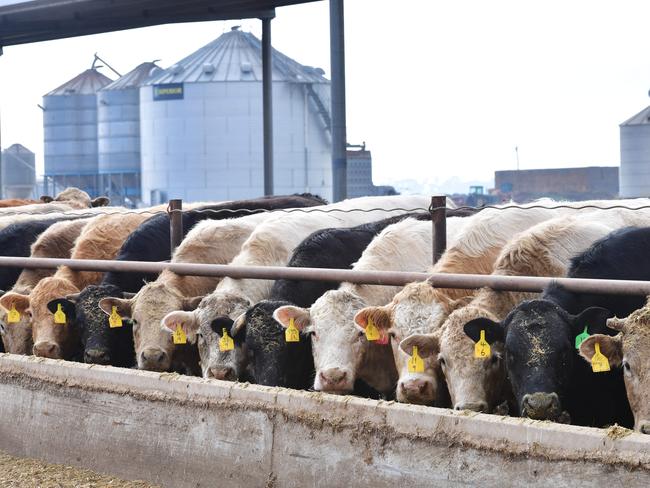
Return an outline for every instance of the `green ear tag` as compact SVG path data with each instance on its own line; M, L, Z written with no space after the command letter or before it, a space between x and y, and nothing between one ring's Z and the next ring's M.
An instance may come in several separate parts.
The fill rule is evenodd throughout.
M589 336L588 330L588 326L585 326L584 331L576 336L575 341L575 348L578 349L583 341L587 339Z

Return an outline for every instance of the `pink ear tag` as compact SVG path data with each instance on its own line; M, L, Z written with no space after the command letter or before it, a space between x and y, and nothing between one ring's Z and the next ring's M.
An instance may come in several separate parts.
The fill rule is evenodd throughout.
M387 334L383 331L381 331L379 339L377 339L376 343L381 345L385 345L389 344L389 335Z

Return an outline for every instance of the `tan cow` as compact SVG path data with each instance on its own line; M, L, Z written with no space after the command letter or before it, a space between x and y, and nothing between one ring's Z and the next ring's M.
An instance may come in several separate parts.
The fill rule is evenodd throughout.
M0 216L4 213L11 213L15 212L26 213L42 213L58 211L63 211L75 209L86 209L92 207L97 207L109 205L110 200L106 197L100 197L93 199L84 191L74 187L69 187L64 190L54 198L48 197L41 197L41 201L22 205L19 209L15 209L8 205L4 208L0 208Z
M33 345L31 325L28 314L24 313L20 315L19 322L11 323L7 322L7 312L11 309L12 305L16 305L17 310L24 310L29 307L25 304L18 304L16 300L21 296L29 294L42 278L55 274L55 269L26 269L22 271L13 287L9 293L9 299L5 300L0 308L0 330L2 334L2 338L6 352L17 354L31 354ZM80 219L58 222L52 225L38 237L36 241L32 244L30 257L63 258L69 258L76 240L90 219Z
M182 276L165 270L156 281L146 284L132 299L106 298L100 301L100 308L110 315L113 306L117 307L118 312L123 318L131 317L134 322L134 342L138 367L142 369L165 371L174 368L198 373L197 364L198 358L183 353L190 347L179 348L174 345L170 333L160 328L161 320L170 312L177 310L187 311L195 309L203 296L213 290L220 281L221 277ZM240 250L242 245L258 225L272 216L272 211L239 218L222 220L207 220L199 223L189 232L174 254L172 263L195 263L228 264ZM190 343L195 343L195 335L188 332Z
M426 356L436 356L444 374L454 408L490 412L509 398L509 390L505 377L505 368L502 361L502 345L493 345L490 357L474 359L474 344L464 332L464 326L473 319L484 318L499 322L521 301L533 298L538 294L529 293L496 291L484 287L475 296L469 304L452 312L443 325L438 334L424 335L415 334L405 339L400 346L408 354L415 345ZM572 257L588 248L592 243L617 228L632 224L650 223L648 213L623 210L612 210L605 212L595 212L573 217L561 217L539 224L515 237L503 250L496 263L493 274L509 276L565 276Z
M625 319L613 318L607 320L607 326L620 332L614 337L595 333L580 344L580 355L590 363L595 352L595 343L599 344L600 352L608 359L610 367L622 367L628 400L634 416L634 429L645 434L650 434L650 308L647 303L643 308L635 311Z
M56 324L53 319L53 314L57 309L57 301L68 295L77 293L88 285L98 283L104 273L96 271L76 271L62 265L53 276L42 279L34 288L30 294L7 293L0 300L0 305L9 310L13 302L21 315L26 314L31 317L30 322L32 327L33 351L36 356L58 359L70 359L78 352L79 342L78 334L73 326L74 307L66 307L63 311L67 316L64 324ZM137 213L125 212L118 215L102 215L95 218L84 228L76 242L71 255L72 259L92 259L107 260L114 259L124 241L133 230L150 216L145 212Z

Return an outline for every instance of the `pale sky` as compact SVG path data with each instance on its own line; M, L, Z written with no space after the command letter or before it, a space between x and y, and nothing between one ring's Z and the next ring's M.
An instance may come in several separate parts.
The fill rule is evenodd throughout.
M346 0L346 46L348 142L366 141L373 154L375 184L388 184L406 178L434 182L451 178L492 180L494 170L515 168L515 146L519 147L521 168L619 165L619 124L649 104L650 70L647 38L650 1L551 0L541 1L515 0ZM160 66L167 67L236 25L261 37L261 23L255 20L169 25L4 48L0 61L0 106L3 148L18 141L35 151L42 166L43 140L40 104L41 96L90 66L95 52L124 73L143 61L161 59ZM278 9L273 25L273 46L303 64L322 67L329 74L329 33L327 1Z

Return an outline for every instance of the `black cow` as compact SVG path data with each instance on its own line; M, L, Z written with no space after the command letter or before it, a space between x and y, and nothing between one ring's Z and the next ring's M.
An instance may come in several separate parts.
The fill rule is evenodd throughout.
M488 342L505 341L506 368L516 397L519 414L534 418L568 420L567 411L573 424L600 426L616 423L632 428L633 418L626 396L621 369L603 373L592 373L591 366L580 358L576 345L576 337L582 333L615 335L616 331L605 327L606 319L613 315L624 317L645 304L646 296L576 293L554 284L546 288L540 299L523 302L517 307L499 324L482 319L467 323L465 332L476 341L481 329L486 330ZM650 280L650 256L647 250L650 243L650 228L626 228L614 232L594 243L589 249L572 259L568 277L582 278Z
M226 202L190 210L183 212L183 238L192 227L202 220L218 220L241 217L269 210L292 208L301 208L322 205L326 205L327 201L318 196L307 194L284 196L266 196L255 199ZM145 221L126 239L115 260L136 261L165 261L171 259L170 228L169 214L165 213L153 216ZM117 286L124 292L136 293L143 285L145 281L152 281L156 279L157 275L137 272L108 272L103 276L102 284L112 284Z
M147 279L155 280L157 276L131 272L107 272L99 285L72 297L76 309L77 325L80 329L84 346L84 360L88 363L110 364L116 366L130 367L135 365L135 355L133 351L133 336L130 323L125 322L121 328L109 329L108 319L98 306L99 299L110 297L122 297L138 292ZM255 199L222 203L183 212L183 236L197 223L205 219L217 220L240 217L268 210L308 207L327 204L322 198L309 194L263 197ZM118 255L117 260L153 261L162 261L171 259L169 219L168 214L161 214L148 219L142 224L127 238Z
M273 317L274 311L281 306L293 304L303 307L308 307L327 291L338 287L340 283L323 281L282 279L275 282L272 288L269 300L262 301L254 305L244 314L236 320L231 329L231 334L245 343L253 362L248 365L248 373L258 384L289 387L300 389L309 388L313 382L314 369L310 338L301 334L299 342L285 342L285 328L278 324ZM330 228L317 231L308 236L295 250L288 264L289 267L306 267L348 269L356 262L373 238L389 225L400 221L409 216L422 220L430 220L429 214L407 214L349 228Z
M52 225L62 219L51 218L47 219L15 223L6 227L0 231L0 256L29 257L30 253L31 245L37 240L38 236L46 230ZM7 290L13 286L22 271L22 268L14 267L0 267L0 290Z

